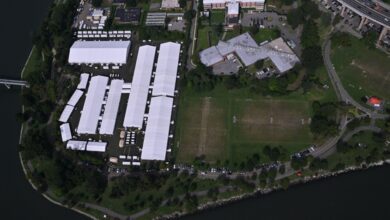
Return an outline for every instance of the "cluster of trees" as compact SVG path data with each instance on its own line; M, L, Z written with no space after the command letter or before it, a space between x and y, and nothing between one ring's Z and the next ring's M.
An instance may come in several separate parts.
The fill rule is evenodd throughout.
M338 127L337 118L338 107L337 104L333 103L324 103L322 104L316 101L312 104L313 111L314 113L310 126L311 132L315 134L315 135L324 136L329 136L336 135L338 131Z
M328 161L326 159L314 158L311 162L309 168L309 169L313 171L326 170L328 169Z
M107 184L107 177L100 171L104 169L104 158L100 155L91 154L87 156L85 152L71 152L63 151L62 144L59 144L59 132L53 132L53 128L58 129L55 116L48 124L50 116L58 110L58 101L69 96L71 81L61 83L62 76L75 70L66 65L69 48L73 42L72 27L73 19L79 4L79 0L70 0L53 3L45 20L42 25L34 35L33 42L35 48L29 64L34 66L25 72L25 78L31 86L22 91L22 102L25 108L25 112L17 117L23 122L28 123L26 133L19 148L25 161L33 160L37 165L31 174L32 181L38 186L41 192L51 189L59 194L68 205L73 205L82 198L96 200L104 191ZM80 193L72 192L75 187L88 186ZM81 163L79 157L84 158Z
M315 19L319 18L322 14L319 10L317 4L313 1L309 0L307 1L302 1L302 2L301 6L295 9L293 9L288 13L287 17L287 21L294 29L300 25L305 23L306 21ZM287 0L288 3L292 0Z
M212 90L220 80L220 78L213 75L211 67L206 67L206 66L202 64L198 64L196 68L189 71L185 73L184 77L183 82L185 85L198 91L203 91Z
M101 7L101 6L103 2L103 0L92 0L92 5L95 7ZM130 0L135 2L137 0Z
M260 187L264 187L268 185L268 184L272 184L275 180L276 176L278 172L279 171L275 168L271 168L269 169L262 169L262 170L258 176L259 180Z
M271 147L267 145L268 146L265 146L263 150L263 154L267 156L271 161L281 161L286 159L286 150L282 147L281 146L277 147Z
M248 73L244 69L240 69L238 73L239 74L227 76L223 78L223 82L226 88L230 90L232 89L249 88L250 92L257 94L270 95L285 95L290 92L286 89L290 83L294 82L298 73L295 69L281 76L272 76L268 78L260 80L253 75ZM262 65L260 63L256 65Z

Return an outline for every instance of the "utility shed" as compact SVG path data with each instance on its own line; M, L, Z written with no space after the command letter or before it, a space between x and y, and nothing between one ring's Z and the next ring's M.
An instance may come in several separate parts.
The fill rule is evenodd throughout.
M124 82L123 80L112 80L111 83L106 104L104 113L100 130L100 134L113 135L119 106L122 92L122 89Z
M71 140L67 142L66 148L72 150L84 151L86 148L87 142L85 141L81 141Z
M153 86L153 91L152 95L155 96L165 95L166 96L174 96L178 67L179 62L180 50L181 45L177 43L169 42L160 45L159 55L157 65L154 83Z
M156 50L156 47L147 45L139 47L138 55L135 68L132 82L130 95L128 100L126 112L123 127L133 127L141 129L143 125L143 120L146 107L147 100L149 88Z
M96 134L96 131L99 118L107 85L108 81L108 77L100 76L95 76L91 78L90 85L88 91L86 95L86 99L84 105L81 115L77 131L80 134Z
M93 142L89 141L87 144L86 149L86 151L95 152L105 152L106 150L107 143L105 142Z
M80 40L75 42L70 49L69 57L68 62L71 64L126 64L129 51L131 45L130 41L82 41Z
M62 124L60 127L61 137L63 142L65 142L71 139L72 139L72 135L69 123L65 123L67 124Z
M151 102L145 134L142 151L141 160L157 160L161 161L165 160L169 134L170 126L173 101L173 98L161 96L157 97L152 97Z

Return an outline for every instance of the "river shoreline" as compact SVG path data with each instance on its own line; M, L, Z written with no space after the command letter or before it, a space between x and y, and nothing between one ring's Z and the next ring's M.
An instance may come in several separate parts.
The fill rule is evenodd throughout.
M178 219L182 217L187 216L194 215L200 212L210 210L244 200L252 198L255 198L273 193L279 191L284 190L288 190L281 187L276 187L272 188L262 189L258 188L253 192L231 197L232 198L221 199L214 202L209 202L205 204L199 206L196 211L190 213L182 212L177 212L167 215L162 216L156 219ZM364 163L359 166L350 166L345 168L345 169L333 172L325 172L318 175L307 176L302 179L297 179L290 183L288 188L309 183L311 183L340 175L344 175L349 174L355 172L360 172L366 170L370 168L379 167L390 164L390 159L386 159L374 163L366 164Z
M45 199L54 204L60 206L64 208L70 209L78 213L88 217L94 220L97 220L97 218L85 212L74 207L70 208L53 199L48 195L45 193L40 193ZM26 169L24 161L21 152L18 152L19 159L26 179L27 179L32 188L37 192L39 192L37 186L32 182L31 178L29 178L27 169ZM25 69L30 59L35 46L33 46L28 57L22 70L20 76L22 80L24 76ZM24 131L25 123L21 123L21 126L19 138L19 146L22 142L22 140L24 136ZM24 113L24 109L25 109L24 105L22 103L22 113ZM24 91L22 87L21 92Z

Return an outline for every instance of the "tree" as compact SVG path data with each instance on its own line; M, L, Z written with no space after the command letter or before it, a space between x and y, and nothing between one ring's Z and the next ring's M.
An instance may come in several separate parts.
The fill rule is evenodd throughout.
M101 7L103 0L92 0L92 5L95 7Z
M303 11L298 8L299 9L294 9L290 10L290 11L287 15L287 21L290 26L294 29L298 27L299 25L304 23L304 15Z
M185 8L187 4L187 0L179 0L179 4L181 8Z
M204 9L203 0L198 0L198 11L204 11Z

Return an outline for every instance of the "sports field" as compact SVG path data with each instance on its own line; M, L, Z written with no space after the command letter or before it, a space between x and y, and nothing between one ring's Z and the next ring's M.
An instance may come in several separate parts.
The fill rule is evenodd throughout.
M218 95L194 97L183 99L180 106L178 136L177 141L178 149L177 160L180 162L192 162L196 156L205 156L206 160L211 162L228 160L234 162L242 162L247 156L251 156L255 153L261 154L263 147L267 145L274 146L282 146L286 148L288 152L295 152L305 148L314 141L309 128L311 107L309 101L299 99L297 100L291 99L269 99L262 97L245 98L240 95L234 94L220 94Z
M377 49L368 49L363 42L353 37L350 37L351 43L351 47L341 47L336 45L332 45L332 61L341 80L344 86L354 99L358 100L367 95L369 96L374 95L389 100L390 98L390 57L384 53Z

